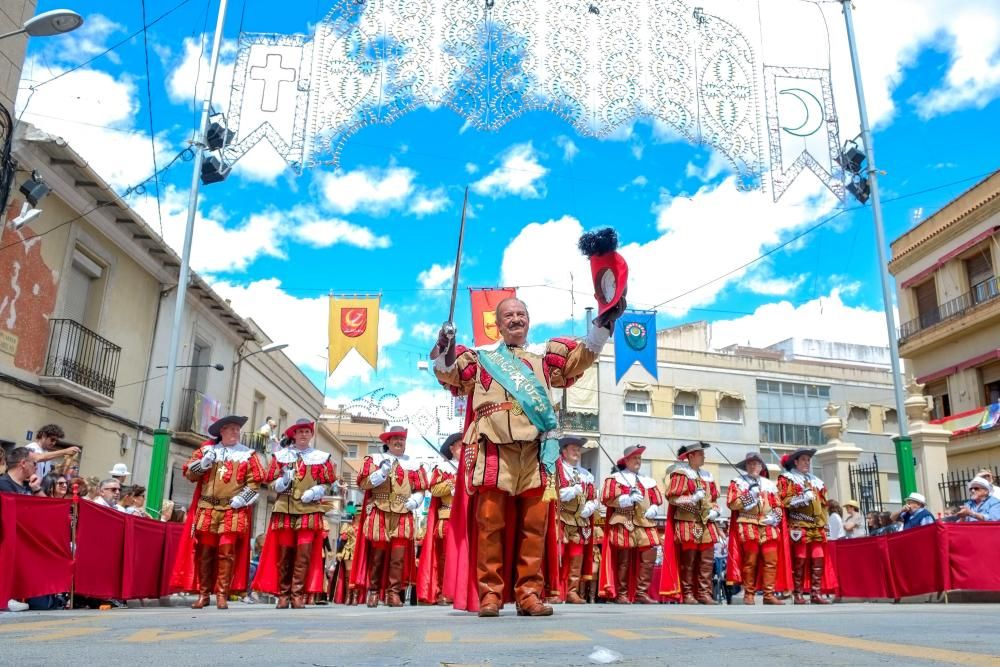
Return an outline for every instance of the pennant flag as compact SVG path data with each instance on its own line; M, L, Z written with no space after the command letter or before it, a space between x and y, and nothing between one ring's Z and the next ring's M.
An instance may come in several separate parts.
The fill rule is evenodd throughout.
M498 341L500 337L495 318L495 311L498 304L504 299L516 297L516 288L497 288L495 289L470 289L474 338L474 345L478 347L492 344Z
M615 344L615 360L616 382L620 382L625 373L638 361L654 379L658 379L656 349L656 311L647 311L628 310L616 321Z
M328 374L332 374L340 364L351 349L355 349L373 368L377 368L378 348L378 329L380 296L343 298L330 296L329 330L329 353Z

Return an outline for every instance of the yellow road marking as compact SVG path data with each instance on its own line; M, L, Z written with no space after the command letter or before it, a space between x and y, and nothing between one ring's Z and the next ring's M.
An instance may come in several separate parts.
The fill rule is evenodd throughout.
M94 620L93 618L81 618L76 618L14 623L0 625L0 633L7 633L24 632L39 629L46 629L51 627L84 623Z
M210 630L176 631L167 632L152 628L137 631L122 641L137 643L149 643L165 641L174 641L212 634L218 634L218 631Z
M753 624L708 617L679 615L671 615L671 620L680 620L692 624L769 635L794 640L852 649L907 658L932 660L955 664L996 667L1000 657L979 653L967 652L914 645L908 645L862 639L821 632Z
M547 630L538 635L518 635L499 637L495 635L479 638L464 638L459 640L460 643L488 643L492 644L505 643L518 643L561 642L587 641L589 638L585 635L566 630Z
M101 627L93 627L89 628L66 628L47 633L33 634L19 639L22 641L35 642L42 641L60 640L95 634L101 632L105 632L109 628Z
M699 631L686 628L664 627L655 627L651 628L636 628L633 630L621 629L603 630L604 633L617 638L627 640L660 639L678 638L679 636L700 639L718 637L719 635L703 631Z
M276 630L266 629L255 629L221 639L216 643L238 643L255 640L273 634Z
M425 636L425 642L430 643L450 643L453 639L453 634L449 631L428 631Z
M283 643L369 643L392 641L397 636L397 631L369 631L359 635L356 633L345 633L350 636L331 636L333 633L324 633L318 635L299 637L287 637L280 640Z

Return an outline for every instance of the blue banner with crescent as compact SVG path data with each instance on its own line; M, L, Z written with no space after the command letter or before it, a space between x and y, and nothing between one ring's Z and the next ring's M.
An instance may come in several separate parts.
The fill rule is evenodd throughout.
M616 383L620 381L627 371L637 362L655 379L657 379L656 311L627 310L616 322L615 343L615 361Z

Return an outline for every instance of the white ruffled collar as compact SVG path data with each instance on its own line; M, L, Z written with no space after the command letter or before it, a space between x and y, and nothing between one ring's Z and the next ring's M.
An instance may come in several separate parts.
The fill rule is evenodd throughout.
M201 448L203 453L213 449L216 453L217 461L221 462L226 461L230 461L243 462L248 460L255 454L254 450L240 443L227 447L220 444L216 444L206 445Z
M311 447L304 450L299 450L292 445L281 450L274 454L275 458L279 463L286 464L294 463L299 458L307 465L322 465L329 459L330 454Z
M678 472L693 480L700 478L707 483L713 483L714 479L710 472L704 469L694 470L687 462L683 462L676 465L673 472Z
M397 457L387 452L371 454L371 459L376 465L380 464L383 460L396 461L402 469L409 471L415 471L420 469L420 463L414 459L405 454L401 456Z

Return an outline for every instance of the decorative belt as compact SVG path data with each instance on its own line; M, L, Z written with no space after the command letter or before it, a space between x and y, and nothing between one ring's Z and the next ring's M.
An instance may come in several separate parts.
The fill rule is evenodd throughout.
M816 518L813 516L796 512L789 512L788 516L789 520L801 522L806 523L816 523Z
M228 505L232 499L232 496L228 497L205 496L201 496L200 500L208 503L212 505Z
M525 414L522 407L517 401L510 401L512 402L486 403L476 409L476 419L478 420L497 412L508 411L515 415L520 415Z

